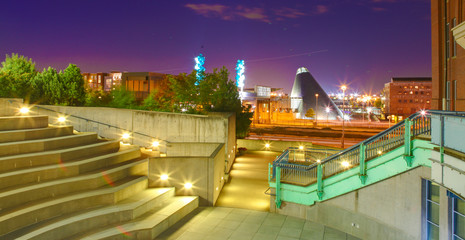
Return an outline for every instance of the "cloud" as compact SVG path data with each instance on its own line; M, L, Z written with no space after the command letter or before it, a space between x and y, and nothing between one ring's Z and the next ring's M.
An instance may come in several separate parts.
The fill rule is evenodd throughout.
M323 5L317 5L316 8L316 13L319 14L323 14L329 11L329 8L327 6Z
M247 8L242 6L238 6L236 9L237 10L233 13L236 15L247 19L261 21L266 22L270 22L269 18L268 17L265 13L265 10L260 8Z
M248 8L240 5L235 8L232 8L228 6L219 4L186 4L185 7L189 8L198 14L205 17L212 18L219 18L224 20L228 20L247 19L265 22L270 22L269 17L265 14L265 10L260 8Z
M282 21L288 19L293 19L309 15L303 11L298 9L290 8L283 8L272 10L271 9L268 13L265 9L256 7L246 7L242 5L232 6L225 5L221 4L186 4L185 7L190 9L199 15L209 18L218 18L229 21L245 19L250 20L271 23L271 20L276 21ZM328 12L328 7L321 5L317 5L314 13L310 15L317 14L322 14Z
M375 12L380 12L388 10L386 8L378 7L372 7L372 10Z
M274 11L275 15L276 15L283 18L280 19L289 18L298 18L306 15L305 13L297 9L289 8L283 8Z

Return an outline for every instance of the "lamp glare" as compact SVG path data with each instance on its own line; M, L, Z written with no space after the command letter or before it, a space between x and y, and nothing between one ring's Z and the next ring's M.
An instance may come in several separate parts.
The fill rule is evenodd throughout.
M166 174L164 174L160 176L160 179L163 180L167 180L168 179L168 175Z
M343 167L349 167L349 163L350 162L344 161L341 163Z
M58 118L58 122L63 123L66 121L66 118L62 116Z
M130 135L129 133L123 133L122 136L123 139L129 139Z
M191 189L192 187L192 183L185 183L184 186L186 189Z
M154 141L152 144L153 147L157 147L161 144L157 141Z
M21 114L25 114L29 112L29 108L25 107L21 107L23 108L19 108L21 109L19 110Z

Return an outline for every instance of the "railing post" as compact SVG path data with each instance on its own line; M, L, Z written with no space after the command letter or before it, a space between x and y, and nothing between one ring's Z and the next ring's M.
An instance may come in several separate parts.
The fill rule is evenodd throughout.
M268 165L268 182L270 182L270 181L272 177L271 178L272 170L272 165L270 162Z
M280 181L281 173L281 168L278 166L276 166L276 181L275 179L276 185L276 190L275 203L277 208L279 209L281 206L281 185Z
M323 190L323 175L322 164L318 164L317 169L317 193L319 200L323 200L322 199L324 193Z
M412 151L411 132L411 125L412 123L410 119L408 118L406 118L404 124L405 129L404 132L404 155L404 159L409 167L411 167L413 158Z
M360 171L359 176L362 184L365 184L366 182L367 175L366 158L366 145L362 142L360 145L360 150L359 148L360 155L359 159L360 165L359 163Z

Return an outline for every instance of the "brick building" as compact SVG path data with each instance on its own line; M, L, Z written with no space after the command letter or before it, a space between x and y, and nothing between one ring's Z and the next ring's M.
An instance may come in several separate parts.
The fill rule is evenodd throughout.
M465 111L465 48L465 24L464 20L465 14L465 2L461 0L431 0L432 45L432 80L433 84L432 101L432 109L459 111Z
M84 80L88 87L94 90L103 90L104 86L104 80L108 75L108 73L98 72L100 73L82 73L81 75L83 76Z
M138 101L145 99L151 92L157 88L161 81L165 79L166 74L151 72L122 72L121 83L128 91L133 91Z
M392 78L390 82L385 84L385 86L383 90L386 98L385 103L385 114L393 119L401 120L418 111L421 109L431 109L432 89L432 78Z

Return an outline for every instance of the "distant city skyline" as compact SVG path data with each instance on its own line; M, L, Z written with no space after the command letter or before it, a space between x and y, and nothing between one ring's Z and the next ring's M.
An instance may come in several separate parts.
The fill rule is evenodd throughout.
M229 69L231 80L235 78L235 65L238 59L245 59L245 88L261 85L283 88L285 92L290 93L297 69L305 66L327 93L335 92L343 82L349 86L348 92L366 93L379 91L393 77L431 77L431 39L430 2L425 0L297 1L286 1L270 0L262 3L247 1L210 1L206 3L198 1L165 1L161 4L157 1L138 2L122 1L79 1L79 3L63 1L18 1L5 2L0 10L0 55L2 62L6 54L17 53L32 58L37 64L37 71L49 66L63 70L70 62L79 66L82 72L146 71L176 74L183 72L191 72L194 66L194 57L201 53L205 56L205 67L207 72L225 66Z

